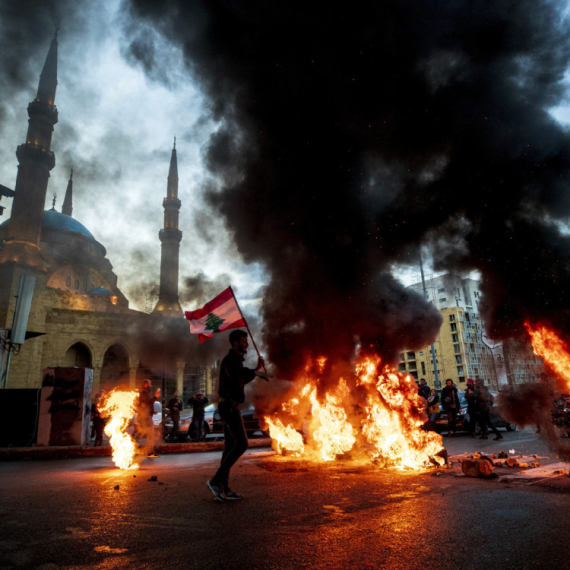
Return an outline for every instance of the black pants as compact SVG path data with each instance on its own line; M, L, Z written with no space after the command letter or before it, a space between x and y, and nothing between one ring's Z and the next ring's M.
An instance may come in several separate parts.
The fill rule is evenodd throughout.
M468 428L470 435L474 435L476 426L476 413L474 409L469 409L468 407L468 413L469 417Z
M452 432L455 433L456 431L456 426L458 410L457 408L450 408L447 410L448 418L448 434Z
M173 424L172 430L170 433L170 440L173 441L175 440L178 434L179 428L180 417L179 414L174 414L170 413Z
M223 452L220 466L213 478L214 483L221 486L226 490L228 486L230 469L249 447L247 435L239 407L231 402L220 402L218 409L219 414L224 424L224 429L225 447Z
M477 414L477 422L479 423L483 435L488 435L488 427L490 427L494 434L498 436L500 435L498 431L490 419L489 412L487 411L479 411Z
M194 433L194 439L198 440L202 439L204 430L204 415L193 415L192 422Z

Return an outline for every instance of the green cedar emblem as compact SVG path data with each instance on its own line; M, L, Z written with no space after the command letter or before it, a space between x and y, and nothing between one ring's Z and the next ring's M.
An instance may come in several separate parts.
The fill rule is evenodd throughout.
M215 333L220 332L219 328L225 321L225 319L222 319L213 313L209 313L206 320L205 324L207 330L211 330Z

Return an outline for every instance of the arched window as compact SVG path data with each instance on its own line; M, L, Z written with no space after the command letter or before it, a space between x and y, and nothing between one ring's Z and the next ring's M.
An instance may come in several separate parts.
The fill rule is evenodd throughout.
M75 282L75 288L78 289L79 289L80 282L78 282L80 281L76 279Z
M92 368L92 360L90 350L85 344L78 342L71 346L67 351L64 357L63 364L64 367L79 367Z
M71 287L71 277L68 276L66 280L66 285L67 287Z
M125 348L120 344L116 343L108 348L104 356L100 379L100 388L109 390L122 384L128 383L129 379L129 356Z

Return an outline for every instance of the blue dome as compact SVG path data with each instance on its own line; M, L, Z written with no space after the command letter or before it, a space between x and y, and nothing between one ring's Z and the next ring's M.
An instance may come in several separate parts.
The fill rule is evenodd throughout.
M65 230L78 233L90 238L95 239L89 230L82 224L75 219L52 209L53 210L44 210L43 217L42 227L47 228ZM9 219L0 224L0 227L8 227Z
M94 239L94 237L85 226L72 217L66 215L56 211L57 210L45 210L43 216L43 221L42 226L44 227L56 229L66 230L79 233L87 237Z
M101 287L97 288L95 288L88 291L87 292L86 294L91 295L108 295L115 296L115 293L105 288Z

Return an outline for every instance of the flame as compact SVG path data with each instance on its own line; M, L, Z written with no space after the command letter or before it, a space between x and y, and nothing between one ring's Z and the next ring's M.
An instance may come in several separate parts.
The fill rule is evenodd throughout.
M379 357L361 359L356 365L350 388L348 382L341 378L335 386L318 398L318 379L305 379L296 396L283 404L280 410L271 418L264 418L270 427L270 434L276 443L277 452L290 452L297 455L313 453L320 461L332 461L338 456L352 450L361 452L376 463L399 468L421 469L435 462L444 463L437 455L443 449L441 436L433 432L426 432L421 427L426 420L424 400L417 394L416 384L410 376L402 374L387 366L383 367ZM293 426L284 424L279 417L282 414L308 425L307 445L303 447L301 435ZM324 360L318 359L317 364L320 371L324 369ZM309 410L307 417L302 417L301 410ZM309 363L304 371L313 369Z
M280 419L275 419L273 422L270 417L265 419L269 427L270 436L276 444L276 452L283 454L287 452L289 455L298 456L303 454L305 448L301 434L289 426L284 426Z
M347 415L342 405L342 396L348 395L348 387L341 377L336 393L326 393L324 405L317 400L316 389L310 391L309 398L312 408L312 419L310 425L313 439L316 443L321 459L325 461L333 461L337 455L341 455L351 450L356 440L353 434L353 427L347 420Z
M112 458L115 464L121 469L136 469L140 466L134 462L134 459L137 447L135 440L127 432L130 420L135 415L138 396L138 392L113 389L104 399L104 401L100 408L101 417L110 417L104 429L109 439L113 451Z
M570 389L570 355L567 344L553 331L542 325L533 326L528 321L524 323L530 336L534 353L545 360L548 364L559 377L565 380Z

